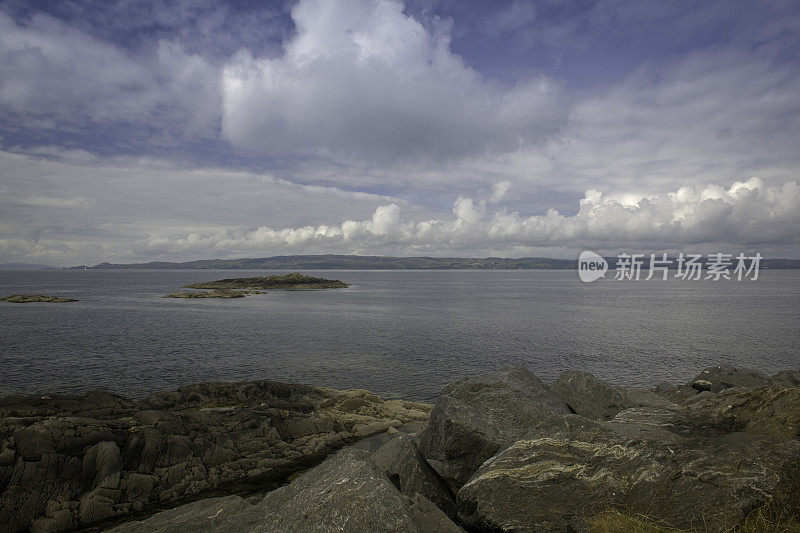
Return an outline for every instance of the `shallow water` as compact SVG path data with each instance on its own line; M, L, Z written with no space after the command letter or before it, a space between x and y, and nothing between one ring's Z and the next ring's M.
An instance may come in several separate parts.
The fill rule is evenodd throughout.
M432 401L445 384L456 378L512 365L525 365L548 381L567 368L584 369L620 385L651 386L661 381L684 382L706 365L725 363L756 368L769 373L800 366L800 270L764 271L756 282L604 281L583 284L572 271L308 271L304 273L351 282L350 289L315 291L277 291L235 299L182 300L160 298L187 283L233 277L263 275L271 271L114 270L58 271L0 271L0 294L39 293L79 298L80 302L57 304L16 304L0 302L0 395L16 392L76 392L101 387L134 397L199 381L269 379L340 388L356 387L414 400Z

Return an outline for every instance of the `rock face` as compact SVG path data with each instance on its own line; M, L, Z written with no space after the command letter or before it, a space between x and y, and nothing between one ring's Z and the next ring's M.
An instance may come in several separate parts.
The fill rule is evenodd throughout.
M404 533L451 532L462 531L431 502L418 495L409 499L401 495L372 460L368 451L348 450L339 453L299 477L290 484L268 493L261 501L252 505L237 497L219 498L197 502L159 513L144 521L129 523L111 530L115 533L156 533L172 531L219 531L308 533L321 532L342 532L359 533L377 531Z
M575 370L568 370L561 374L554 384L553 389L556 394L573 412L592 419L604 420L613 418L618 412L632 405L625 391L612 386L589 373Z
M454 496L438 475L419 453L414 435L402 435L393 439L379 449L373 456L373 460L401 492L409 496L420 495L427 499L452 518L456 516L456 508Z
M220 487L246 482L275 483L295 470L320 459L345 442L380 432L413 420L425 420L431 407L399 400L383 400L366 391L338 391L266 381L239 383L204 383L153 395L138 403L103 391L93 391L81 396L12 396L0 399L0 531L56 531L85 526L120 517L154 503L161 504Z
M728 388L737 387L752 387L766 385L768 381L768 377L760 372L749 369L737 368L727 365L712 367L702 370L691 383L692 387L700 391L710 391L716 393Z
M720 393L696 392L680 404L651 402L652 398L637 392L627 397L639 406L622 410L611 420L592 420L580 415L561 416L561 423L535 427L530 432L484 463L456 495L460 520L469 529L481 531L567 531L569 522L590 518L610 506L654 518L672 526L722 531L742 522L751 511L767 505L790 516L800 514L800 388L748 387L722 388ZM733 375L747 383L761 383L757 373L738 370ZM730 379L708 375L712 384L730 383Z
M800 387L800 370L791 371L790 369L786 371L782 371L769 378L768 383L770 386L783 387Z
M455 492L461 487L484 461L526 434L532 426L546 419L569 413L568 407L552 391L531 372L523 368L515 368L479 377L461 379L447 386L440 395L431 414L427 428L421 433L419 449L421 454Z
M455 382L444 389L420 434L398 434L374 453L347 448L258 500L234 496L196 501L114 529L120 533L199 531L287 532L382 531L421 533L471 531L590 531L596 516L611 508L651 519L666 526L715 532L729 531L759 508L777 516L800 518L800 387L793 386L798 373L788 372L767 378L755 371L715 367L683 387L661 385L653 390L616 388L585 372L564 372L551 390L529 371L517 368ZM102 391L63 397L11 397L0 400L0 530L58 531L114 519L154 502L164 503L236 481L265 479L320 458L342 440L390 430L402 422L427 418L427 406L379 398L366 391L337 391L269 382L199 384L134 402Z
M404 532L415 532L417 528L406 507L406 502L377 466L371 461L369 452L358 450L349 450L331 458L291 483L268 494L251 516L259 522L256 531L272 532L276 531L297 532L336 531L357 533L369 531Z
M712 531L720 531L740 522L752 511L772 501L772 496L783 493L782 487L795 485L800 479L792 470L800 451L797 441L779 444L750 433L723 434L711 439L702 429L699 435L660 439L652 432L644 438L631 437L631 427L619 429L615 421L593 422L573 416L565 418L565 428L545 436L536 431L518 441L486 463L461 490L458 495L460 516L468 527L490 531L520 531L563 530L573 517L591 517L609 506L617 506L635 514L653 516L671 525L684 528L705 527Z

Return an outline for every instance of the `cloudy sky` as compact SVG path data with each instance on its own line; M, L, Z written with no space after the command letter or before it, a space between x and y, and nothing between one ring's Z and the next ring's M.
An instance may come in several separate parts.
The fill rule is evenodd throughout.
M769 257L800 257L800 5L795 0L643 2L639 0L555 1L370 0L218 1L0 0L0 262L29 262L59 265L314 253L459 256L574 257L584 248L610 254L626 251L760 252Z

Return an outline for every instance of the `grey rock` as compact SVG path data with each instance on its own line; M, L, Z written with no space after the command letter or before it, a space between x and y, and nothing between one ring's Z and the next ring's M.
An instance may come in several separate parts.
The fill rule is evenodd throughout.
M104 391L91 391L85 395L15 396L0 398L0 531L16 532L32 528L42 531L87 527L137 511L156 502L162 505L183 498L192 497L226 484L265 481L275 483L356 438L408 422L427 420L430 407L419 403L382 399L366 391L340 391L265 381L237 383L204 383L153 395L138 403Z
M462 533L465 531L452 521L442 510L429 500L420 494L416 494L410 498L409 507L410 514L420 533Z
M110 531L117 533L158 533L194 531L279 532L291 533L336 532L358 533L376 531L415 533L419 531L410 513L415 512L441 521L443 513L421 503L407 502L372 461L369 452L350 449L336 454L313 469L304 473L288 485L270 492L259 502L252 504L237 496L202 500L159 513L143 521L127 523Z
M767 385L771 386L783 387L785 388L800 387L800 370L787 370L778 373L769 378Z
M415 441L415 437L411 435L401 435L394 438L381 447L373 456L373 460L383 471L392 483L403 493L410 496L418 494L429 500L448 515L452 517L456 516L455 498L441 478L419 453Z
M556 416L570 412L568 406L531 372L523 368L515 368L479 377L461 379L447 386L438 397L427 426L421 433L419 449L421 454L445 481L454 493L458 490L484 461L527 433L532 427Z
M767 385L768 377L764 374L753 369L738 368L728 365L722 365L708 368L701 371L690 384L701 391L706 390L716 393L728 388L737 387L753 387ZM694 385L700 382L697 386Z
M661 383L654 388L654 392L672 403L679 404L691 399L698 394L698 390L689 385L678 385L663 383Z
M685 406L682 411L682 420L689 428L701 428L718 433L726 433L734 431L743 431L764 434L778 440L793 439L800 437L800 388L750 387L737 387L724 390L718 394L708 394Z
M568 370L559 375L552 389L558 397L571 408L573 412L588 418L603 420L612 418L622 410L632 405L624 389L618 389L586 372L574 370Z
M712 388L714 385L712 382L704 379L697 379L691 383L691 387L700 392L711 392Z
M630 388L625 390L630 407L660 407L664 408L676 405L676 404L664 396L650 390L641 388Z
M189 531L200 533L212 533L228 531L246 531L242 523L242 515L254 507L239 496L232 495L224 497L204 499L158 513L147 519L142 521L129 522L108 531L115 533L183 533Z
M416 532L417 528L409 512L404 499L383 473L372 461L369 452L350 449L339 453L299 477L289 485L268 493L264 499L247 517L254 522L253 531L313 532L330 532L337 531L358 533L370 531L403 532Z
M470 529L494 531L566 531L574 517L586 519L611 506L659 519L678 527L722 531L742 522L751 510L794 497L800 477L797 461L800 444L796 438L800 412L800 389L737 388L718 394L710 394L690 405L665 408L645 407L627 409L608 421L591 421L573 414L562 417L562 426L536 429L485 463L459 492L457 500L461 522ZM797 501L787 501L779 511L798 512Z
M49 434L44 427L37 425L34 425L17 430L13 434L14 441L17 453L26 461L40 461L43 453L55 451Z
M88 449L84 455L82 463L82 481L85 487L87 485L92 489L99 487L114 489L118 488L122 467L122 460L120 451L116 443L112 442L101 442Z

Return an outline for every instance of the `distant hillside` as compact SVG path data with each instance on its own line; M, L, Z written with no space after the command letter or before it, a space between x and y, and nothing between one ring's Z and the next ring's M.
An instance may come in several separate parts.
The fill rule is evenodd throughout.
M256 269L279 270L326 270L331 269L354 270L408 270L431 269L478 269L501 270L540 269L576 269L576 260L540 258L458 258L361 256L349 255L293 255L262 258L221 259L200 260L184 262L157 262L122 264L103 263L87 268L92 269ZM762 259L761 269L800 269L800 259ZM609 268L613 269L616 265L616 257L608 257ZM83 265L72 269L85 269ZM650 262L646 258L645 267Z
M126 264L116 264L104 263L88 268L95 269L269 269L278 270L337 269L366 270L372 269L393 270L432 269L566 269L575 268L575 260L536 258L505 259L501 258L456 258L410 257L360 256L348 255L294 255L265 258L222 259L200 260L176 263L172 262L157 262ZM84 269L84 265L72 268Z
M52 269L56 269L57 267L50 266L46 265L26 263L7 263L3 264L0 264L0 270L33 270Z

